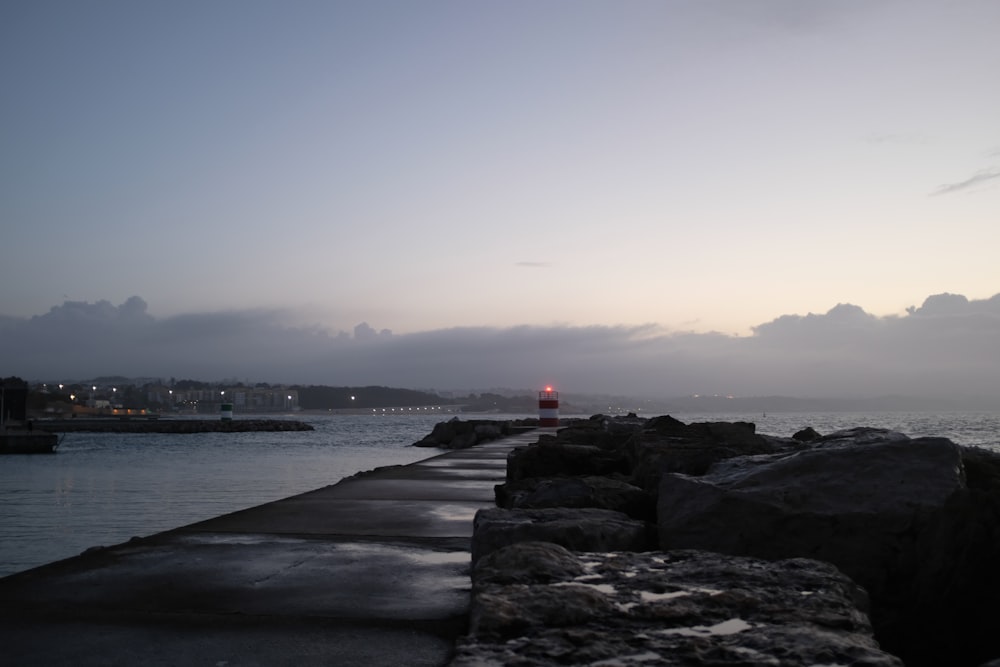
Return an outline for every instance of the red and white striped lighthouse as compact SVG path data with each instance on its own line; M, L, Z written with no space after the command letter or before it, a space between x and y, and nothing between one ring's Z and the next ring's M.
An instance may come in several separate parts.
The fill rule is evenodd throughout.
M539 427L559 427L559 422L558 410L559 406L559 397L558 392L554 391L551 386L546 386L545 391L540 391L538 395L539 403Z

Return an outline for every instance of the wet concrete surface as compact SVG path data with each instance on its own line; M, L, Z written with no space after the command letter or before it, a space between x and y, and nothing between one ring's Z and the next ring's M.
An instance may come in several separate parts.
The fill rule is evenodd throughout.
M537 441L536 431L463 450L448 452L411 465L384 468L351 477L329 487L111 547L89 551L79 556L0 579L0 651L4 665L209 665L213 667L248 665L442 665L449 661L455 639L467 629L470 549L473 513L494 504L494 486L504 480L508 451Z

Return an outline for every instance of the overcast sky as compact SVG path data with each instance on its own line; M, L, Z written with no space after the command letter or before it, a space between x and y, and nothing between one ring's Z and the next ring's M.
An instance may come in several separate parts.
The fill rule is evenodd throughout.
M804 377L865 371L864 389L940 381L979 390L997 390L1000 217L1000 2L732 0L429 2L9 0L0 5L0 344L0 374L61 378L114 373L301 382L530 387L546 380L612 392L636 382L645 389L750 393L848 392L860 383L808 384ZM963 312L933 314L945 302Z
M1000 402L1000 293L988 300L970 300L959 294L934 294L902 316L876 316L855 305L839 304L825 313L783 316L757 326L749 336L672 332L655 325L456 327L402 335L362 323L350 331L332 332L312 327L290 327L283 311L264 309L153 317L141 297L133 297L121 304L67 302L33 318L0 318L1 374L50 381L82 380L101 375L355 386L372 384L437 390L538 389L550 383L563 392L666 398L697 393L745 396L779 395L822 398L897 395L955 399L994 397Z

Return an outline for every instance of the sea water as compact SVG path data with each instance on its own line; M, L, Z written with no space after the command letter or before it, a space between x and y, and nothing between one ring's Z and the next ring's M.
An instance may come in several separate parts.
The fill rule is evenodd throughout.
M436 449L411 447L447 416L441 414L294 416L313 425L314 431L178 434L67 433L54 455L7 455L0 457L0 577L77 554L91 547L111 545L327 486L358 472L388 465L408 464L440 453ZM1000 451L1000 413L845 413L689 414L673 414L683 421L752 421L759 433L787 437L808 425L822 433L858 426L889 428L912 436L945 436L960 444L975 445ZM503 419L533 415L469 415L475 417Z
M439 414L385 416L365 415L306 415L282 416L307 422L316 430L280 432L225 432L182 434L66 433L55 454L7 455L0 457L0 577L77 554L91 547L117 544L136 536L145 536L331 485L353 474L378 467L411 463L441 453L435 449L410 446L431 431L434 424L449 417Z
M884 428L902 433L912 438L921 437L946 437L958 444L985 447L1000 452L1000 412L823 412L711 413L676 413L671 415L685 423L709 421L743 421L755 423L757 433L785 437L789 437L805 427L811 427L821 434L827 434L840 430L858 427Z

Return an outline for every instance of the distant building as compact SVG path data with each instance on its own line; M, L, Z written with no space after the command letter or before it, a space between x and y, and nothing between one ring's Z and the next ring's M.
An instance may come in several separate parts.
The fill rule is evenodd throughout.
M218 405L224 402L232 403L234 412L241 413L299 411L299 399L297 390L280 387L257 388L241 387L228 388L220 387L211 389L198 389L175 391L168 395L172 404L184 406L195 411L212 412L218 410ZM162 391L152 392L162 398Z
M298 391L281 387L259 388L241 388L226 390L226 396L231 395L235 412L268 412L298 410L299 406Z
M24 423L27 418L28 383L20 378L15 377L0 378L0 424L11 422Z
M171 409L176 401L175 396L175 392L167 386L163 385L150 384L145 386L146 392L146 399L148 404L160 404Z

